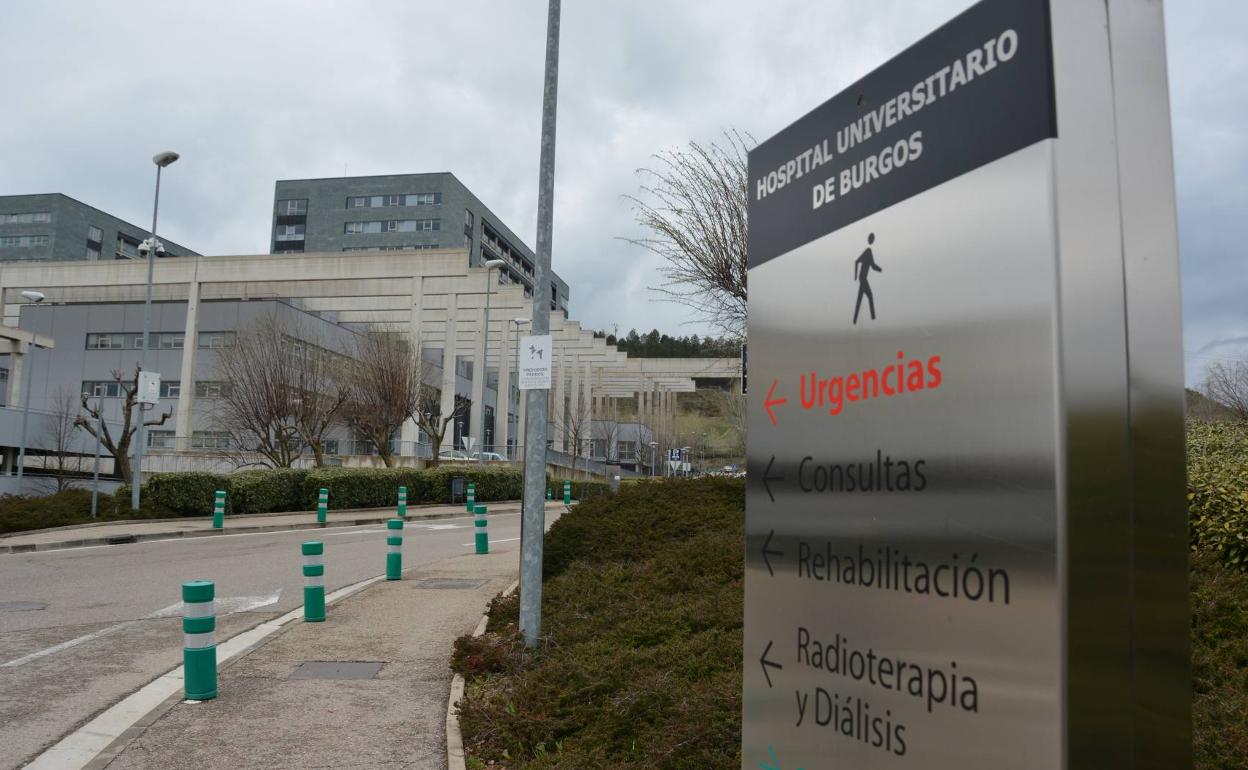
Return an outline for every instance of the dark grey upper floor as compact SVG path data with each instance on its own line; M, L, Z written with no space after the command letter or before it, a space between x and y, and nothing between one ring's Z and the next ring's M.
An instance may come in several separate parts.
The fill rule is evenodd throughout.
M62 193L0 196L0 261L59 261L139 258L138 245L151 234L147 231ZM167 256L189 256L197 253L161 236Z
M341 252L449 248L467 248L470 265L479 266L487 260L500 259L506 264L499 270L499 283L520 283L531 297L534 287L535 253L450 172L431 173L276 181L270 253L311 252ZM551 309L567 312L569 292L567 283L551 272Z

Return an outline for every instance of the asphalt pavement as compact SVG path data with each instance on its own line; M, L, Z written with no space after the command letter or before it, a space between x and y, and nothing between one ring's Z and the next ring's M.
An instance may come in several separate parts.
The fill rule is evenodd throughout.
M218 642L302 605L299 542L314 538L325 542L326 592L384 573L386 545L384 524L308 531L241 533L30 553L0 555L0 768L17 768L100 711L181 663L180 586L185 579L211 579L217 582ZM467 516L409 523L404 528L404 567L426 565L473 551L473 521ZM519 539L519 513L490 513L490 541L500 546L514 545ZM546 521L553 521L560 506L550 505Z

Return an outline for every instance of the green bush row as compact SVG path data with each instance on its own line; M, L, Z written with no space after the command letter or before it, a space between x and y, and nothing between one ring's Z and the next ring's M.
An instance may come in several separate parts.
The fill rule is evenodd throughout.
M1187 429L1188 458L1187 462L1188 488L1189 535L1193 551L1208 551L1214 553L1226 563L1241 569L1248 569L1248 425L1243 423L1221 422L1202 423L1192 422Z
M79 524L92 521L90 510L91 494L89 490L72 489L49 495L34 497L11 495L0 496L0 534ZM109 497L105 495L98 500L97 520L124 518L150 517L157 515L145 507L145 513L133 514L127 508L124 516L119 516Z
M396 505L398 487L406 486L408 504L451 503L452 479L460 476L475 484L476 499L483 502L521 498L523 491L523 476L518 469L456 465L425 469L399 468L358 469L343 468L252 470L233 473L183 472L156 474L143 483L142 494L144 511L171 516L211 516L216 490L227 491L227 513L231 515L310 510L315 509L320 488L329 489L329 509L379 508ZM114 495L115 508L129 511L130 487L123 484Z

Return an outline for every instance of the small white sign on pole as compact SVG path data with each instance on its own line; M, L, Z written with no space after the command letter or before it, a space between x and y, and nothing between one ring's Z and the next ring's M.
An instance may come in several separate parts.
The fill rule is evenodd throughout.
M520 390L551 389L553 340L552 335L532 335L521 337L519 343L519 367L518 386Z
M146 405L155 405L159 402L160 386L160 376L159 372L149 371L140 371L138 382L138 390L137 399L139 403Z

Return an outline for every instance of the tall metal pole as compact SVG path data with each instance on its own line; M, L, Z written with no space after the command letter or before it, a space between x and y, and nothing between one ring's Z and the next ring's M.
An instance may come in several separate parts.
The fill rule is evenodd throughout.
M33 353L36 347L32 335L32 340L29 344L27 351L22 354L27 357L23 364L26 369L26 382L23 395L23 412L17 470L17 494L23 494L23 483L24 461L27 437L27 430L30 406L30 393L32 386L33 362Z
M483 337L481 369L479 376L488 380L488 337L490 302L492 290L492 269L487 263L486 290L482 335ZM484 398L484 386L482 391L482 402L478 407L481 411L482 416L481 421L482 434L479 438L481 439L481 446L478 452L478 464L483 466L486 449L485 439ZM498 403L497 392L496 393L496 407Z
M102 420L101 416L96 416L96 445L95 449L91 507L91 516L93 520L97 517L97 508L98 488L101 450Z
M547 426L547 390L526 391L525 469L520 576L520 628L527 646L536 647L541 629L542 562L543 558L545 505L544 493ZM549 334L549 314L555 156L560 0L549 0L540 150L539 191L536 245L535 288L533 302L532 334L539 335Z
M143 340L143 350L141 356L141 371L147 371L149 360L152 286L157 247L156 233L161 171L163 167L157 162L157 170L152 224L148 254L148 264L144 313ZM140 491L142 479L142 463L145 439L143 404L136 397L137 424L131 487L131 506L135 511L140 508ZM195 340L188 344L196 344Z

